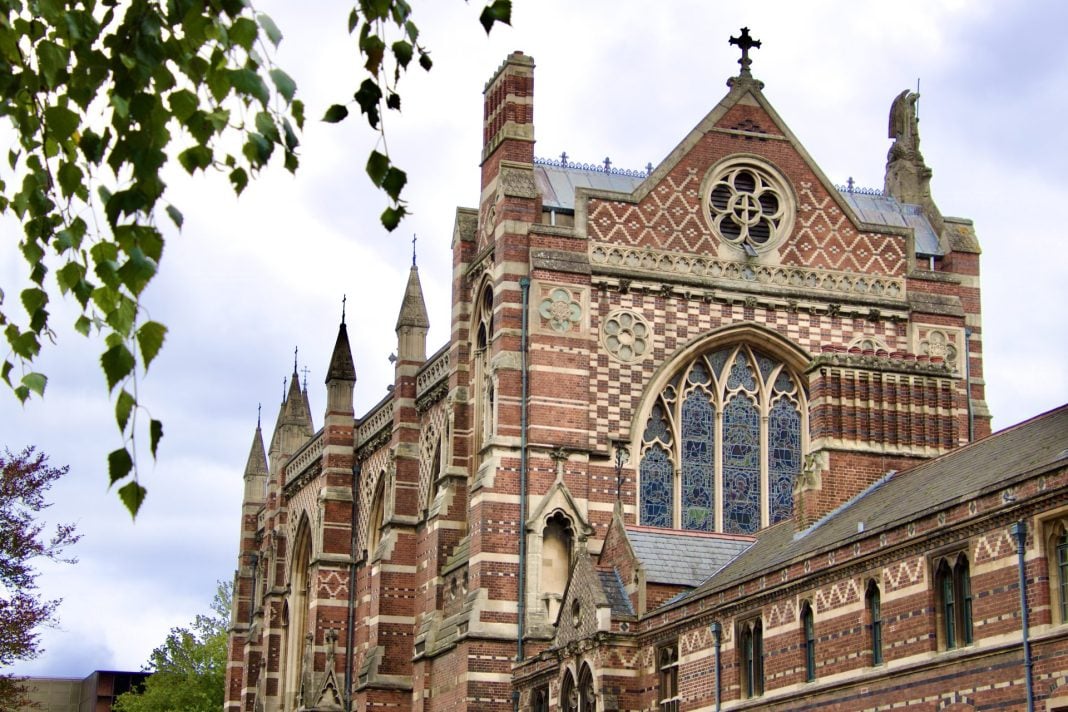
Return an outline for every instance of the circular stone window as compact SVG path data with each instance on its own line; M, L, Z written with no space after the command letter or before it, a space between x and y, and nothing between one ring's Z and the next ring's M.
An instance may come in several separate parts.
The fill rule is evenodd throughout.
M706 183L706 207L708 218L716 234L724 241L743 248L751 255L771 248L790 232L793 223L795 202L787 183L775 170L752 159L737 159L715 166Z
M602 343L607 352L618 360L627 363L638 361L648 352L650 345L651 329L645 320L637 313L629 310L622 310L610 314L605 320L602 327Z

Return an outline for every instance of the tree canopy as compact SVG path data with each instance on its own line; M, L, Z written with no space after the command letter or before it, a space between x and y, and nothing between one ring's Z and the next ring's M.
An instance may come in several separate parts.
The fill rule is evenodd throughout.
M132 691L119 696L113 705L115 712L167 712L173 710L188 712L216 712L223 707L224 700L227 652L227 636L232 600L232 584L220 582L207 615L197 615L188 628L180 627L172 628L163 644L152 651L147 669L152 672L141 692Z
M55 481L67 474L68 467L51 467L45 454L26 448L16 455L5 449L0 455L0 668L7 667L14 661L32 659L40 653L39 634L41 627L53 622L55 610L61 601L43 599L38 589L36 564L43 560L74 563L74 559L64 557L64 550L79 539L73 524L59 524L51 531L40 519L42 512L50 506L45 495ZM20 692L18 680L4 675L0 680L0 709L13 708Z

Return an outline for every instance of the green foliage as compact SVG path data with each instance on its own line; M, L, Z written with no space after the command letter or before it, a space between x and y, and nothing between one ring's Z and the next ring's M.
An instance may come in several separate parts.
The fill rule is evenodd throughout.
M106 345L99 359L109 391L115 394L115 414L123 445L109 456L109 477L133 515L145 496L137 477L136 438L145 426L137 416L146 409L137 396L137 381L158 354L167 334L165 325L146 319L139 300L160 267L165 239L155 220L160 206L179 230L185 220L179 208L166 202L162 171L171 156L191 175L208 170L223 170L237 194L278 152L288 170L297 169L297 136L305 115L292 78L268 59L283 37L274 22L242 0L131 0L122 4L106 0L6 0L0 3L0 115L13 130L14 141L0 179L0 212L21 222L23 234L17 245L25 260L27 288L19 293L20 310L5 302L0 288L0 328L10 350L0 361L0 376L20 401L45 393L47 377L31 368L44 343L57 338L49 310L51 294L73 295L81 309L73 326L81 335L101 334ZM163 429L158 420L149 419L150 451L155 458Z
M147 319L139 299L159 269L166 241L155 220L160 206L179 231L185 221L180 208L166 201L162 170L172 158L190 175L209 170L225 172L236 194L279 152L286 170L297 170L298 131L305 115L292 78L268 59L283 37L274 21L245 0L68 0L1 0L0 5L0 115L12 128L16 144L8 151L7 172L0 172L0 212L18 220L24 228L18 247L24 258L29 286L19 294L20 311L11 310L0 287L0 328L10 350L0 361L0 377L20 401L45 393L48 377L32 368L44 342L57 339L49 313L50 291L73 296L81 310L72 326L78 334L104 336L100 365L115 402L115 417L123 445L108 456L108 475L121 500L135 516L147 492L138 480L136 442L146 429L136 384L160 351L167 333L165 325ZM391 201L380 217L385 228L393 231L408 212L402 194L408 175L391 161L385 139L385 115L401 109L398 81L415 58L424 70L432 69L431 56L420 43L409 0L358 0L347 20L367 74L352 98L380 139L367 164L367 174ZM510 23L511 0L492 0L479 18L488 33L497 22ZM163 432L162 422L148 416L151 455L155 459ZM323 120L335 124L348 118L349 107L337 103L326 110Z
M392 164L386 144L384 120L387 111L401 111L401 100L398 85L403 72L407 70L413 58L417 57L420 67L429 72L433 64L428 51L418 43L419 30L412 18L412 10L408 0L360 0L349 13L348 30L357 37L357 47L367 74L354 94L353 99L370 126L380 133L380 149L371 153L366 169L371 181L385 192L390 202L381 215L381 223L389 231L394 230L407 213L407 206L401 195L407 180L406 173ZM511 24L511 0L494 0L485 6L480 16L480 22L488 34L497 22ZM328 108L323 118L324 122L339 123L350 115L349 109L343 104L334 104Z
M118 698L111 708L117 712L168 712L176 709L185 712L215 712L223 707L227 654L227 636L232 600L232 584L220 582L211 606L211 615L197 615L189 628L173 628L162 645L153 650L147 669L153 672L142 691L125 693Z

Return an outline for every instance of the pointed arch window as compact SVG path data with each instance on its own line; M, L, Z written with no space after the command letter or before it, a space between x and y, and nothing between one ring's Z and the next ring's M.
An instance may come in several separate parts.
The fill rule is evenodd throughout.
M495 429L495 387L490 367L490 346L492 339L493 302L494 298L491 286L487 284L481 291L476 308L476 316L474 324L474 344L473 342L475 391L477 451L488 442Z
M1062 517L1045 525L1046 533L1046 544L1047 560L1049 565L1051 590L1051 600L1053 611L1053 622L1057 624L1068 624L1068 517Z
M284 698L294 700L294 708L300 691L301 682L307 672L309 642L314 626L311 620L311 601L313 597L313 584L311 567L312 551L312 538L307 519L300 522L291 553L292 557L289 580L289 592L283 608L284 661L283 691Z
M802 604L801 617L803 640L803 647L805 655L805 678L806 682L813 682L816 678L816 639L814 629L814 617L811 604L807 601Z
M762 623L760 617L740 623L737 635L739 643L738 650L742 692L744 698L750 698L762 695L764 690L763 646L762 637Z
M962 552L953 557L947 556L938 560L935 572L936 596L938 601L939 635L943 649L947 650L971 644L973 640L972 609L972 600L969 565L966 555Z
M883 628L881 608L881 596L878 586L874 580L869 580L865 596L869 627L872 656L871 660L873 666L881 665L883 661Z
M580 673L578 686L579 700L579 712L597 712L596 697L592 672L588 664L584 664Z
M564 680L561 687L561 710L564 712L580 712L579 707L579 690L575 684L574 679L570 670L565 672Z
M379 481L372 502L367 523L366 538L366 554L369 561L374 561L381 538L382 528L384 524L384 508L386 471L382 470L379 475Z
M642 525L747 534L791 516L793 484L801 469L807 407L800 378L780 361L751 346L740 344L702 353L681 367L656 397L643 430L639 471L639 518Z

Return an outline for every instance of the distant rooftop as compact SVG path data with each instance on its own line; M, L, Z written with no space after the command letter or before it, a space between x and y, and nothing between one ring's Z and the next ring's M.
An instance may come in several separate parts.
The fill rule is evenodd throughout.
M535 181L543 197L543 205L546 209L573 212L575 207L575 190L579 187L625 193L632 193L652 171L651 163L643 170L617 169L607 157L602 163L589 164L571 161L565 152L559 159L534 158ZM904 204L878 190L849 186L835 186L840 194L856 213L859 219L870 224L898 227L912 227L915 235L915 250L917 254L940 256L944 254L935 231L918 205Z

